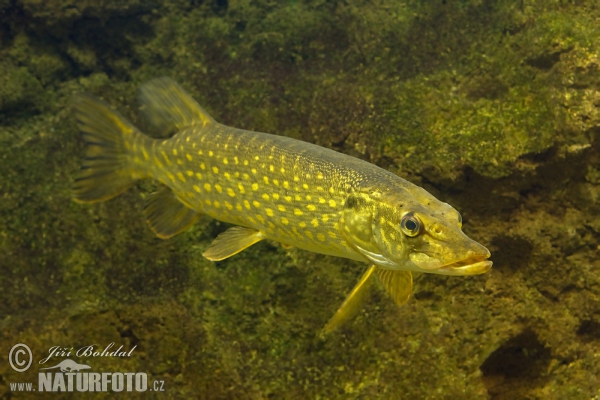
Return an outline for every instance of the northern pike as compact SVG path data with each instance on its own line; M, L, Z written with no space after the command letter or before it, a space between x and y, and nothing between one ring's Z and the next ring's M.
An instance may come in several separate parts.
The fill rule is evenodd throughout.
M169 238L187 229L203 215L234 225L217 237L202 255L210 260L219 262L264 239L268 239L313 252L365 262L370 264L358 283L324 328L327 333L338 327L356 311L367 285L376 275L397 305L405 304L411 293L413 272L453 275L471 275L484 273L492 267L489 250L463 234L461 216L452 206L439 200L422 188L370 163L320 146L286 137L228 127L217 122L188 94L170 78L157 78L143 85L139 91L141 110L152 126L173 136L168 139L153 139L145 135L104 102L90 95L79 94L74 105L74 113L86 144L85 158L73 188L76 202L89 203L108 200L123 192L140 179L151 178L163 183L161 189L149 195L145 211L147 223L159 238Z

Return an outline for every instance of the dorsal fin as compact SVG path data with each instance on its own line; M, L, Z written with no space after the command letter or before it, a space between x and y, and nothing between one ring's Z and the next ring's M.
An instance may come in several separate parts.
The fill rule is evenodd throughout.
M149 81L140 87L138 95L141 111L152 126L161 132L174 133L186 127L199 124L204 125L215 121L185 90L174 81L167 77L161 77Z

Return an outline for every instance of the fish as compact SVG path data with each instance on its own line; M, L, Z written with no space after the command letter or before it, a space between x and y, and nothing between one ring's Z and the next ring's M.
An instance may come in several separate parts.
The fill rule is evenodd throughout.
M106 201L124 192L139 180L151 178L159 182L161 188L147 196L144 212L149 227L159 238L167 239L186 230L203 215L233 225L215 238L202 255L209 260L217 262L228 258L265 239L312 252L363 262L369 264L358 282L322 330L325 335L337 329L357 313L372 281L377 280L398 306L406 304L412 292L413 272L460 276L486 273L492 266L489 250L462 232L462 218L457 210L436 198L424 189L374 164L336 151L288 137L230 127L216 122L179 84L167 77L160 77L143 84L138 91L141 112L153 129L172 136L166 139L154 139L144 134L105 102L89 94L76 94L73 106L73 113L86 146L81 168L73 184L73 198L78 203L92 203Z

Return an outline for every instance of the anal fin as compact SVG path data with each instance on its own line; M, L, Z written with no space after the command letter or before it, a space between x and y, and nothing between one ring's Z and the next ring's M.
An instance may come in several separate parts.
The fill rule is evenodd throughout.
M166 239L171 237L187 229L198 220L201 214L189 208L181 202L168 186L161 189L149 195L145 209L146 218L149 225L152 230L159 238Z
M220 261L236 254L265 238L264 234L258 230L239 226L235 226L222 233L213 241L209 247L203 254L204 257L212 261Z
M410 298L412 291L412 275L411 271L395 270L377 269L375 272L383 286L385 290L392 298L397 305L400 306L406 303Z
M321 334L326 334L330 333L338 328L354 316L359 310L363 302L365 295L368 291L369 283L373 279L370 279L377 268L372 264L367 270L346 298L340 307L327 323L323 329Z

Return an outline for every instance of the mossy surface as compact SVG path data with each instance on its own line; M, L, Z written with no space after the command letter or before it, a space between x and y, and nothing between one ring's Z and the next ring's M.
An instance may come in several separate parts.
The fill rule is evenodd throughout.
M136 349L126 358L75 358L99 371L139 371L165 383L165 398L302 398L503 399L524 398L589 399L600 395L600 301L599 223L600 165L600 74L600 9L594 1L344 1L137 1L90 2L29 0L0 2L0 291L0 354L7 355L15 343L28 343L38 361L54 346L118 345ZM210 263L200 255L226 225L207 219L166 242L155 237L144 222L143 199L155 186L145 181L112 201L93 205L74 204L69 191L84 149L68 108L71 95L82 90L102 97L146 132L158 137L136 113L135 93L141 82L166 74L180 82L217 121L241 128L272 132L323 145L376 163L422 186L463 213L467 234L490 248L495 268L487 275L471 277L417 276L414 298L400 309L377 288L358 317L337 333L322 339L318 333L367 266L263 242L221 263ZM10 382L37 381L38 365L19 375L5 362L0 363L0 393L10 398Z

